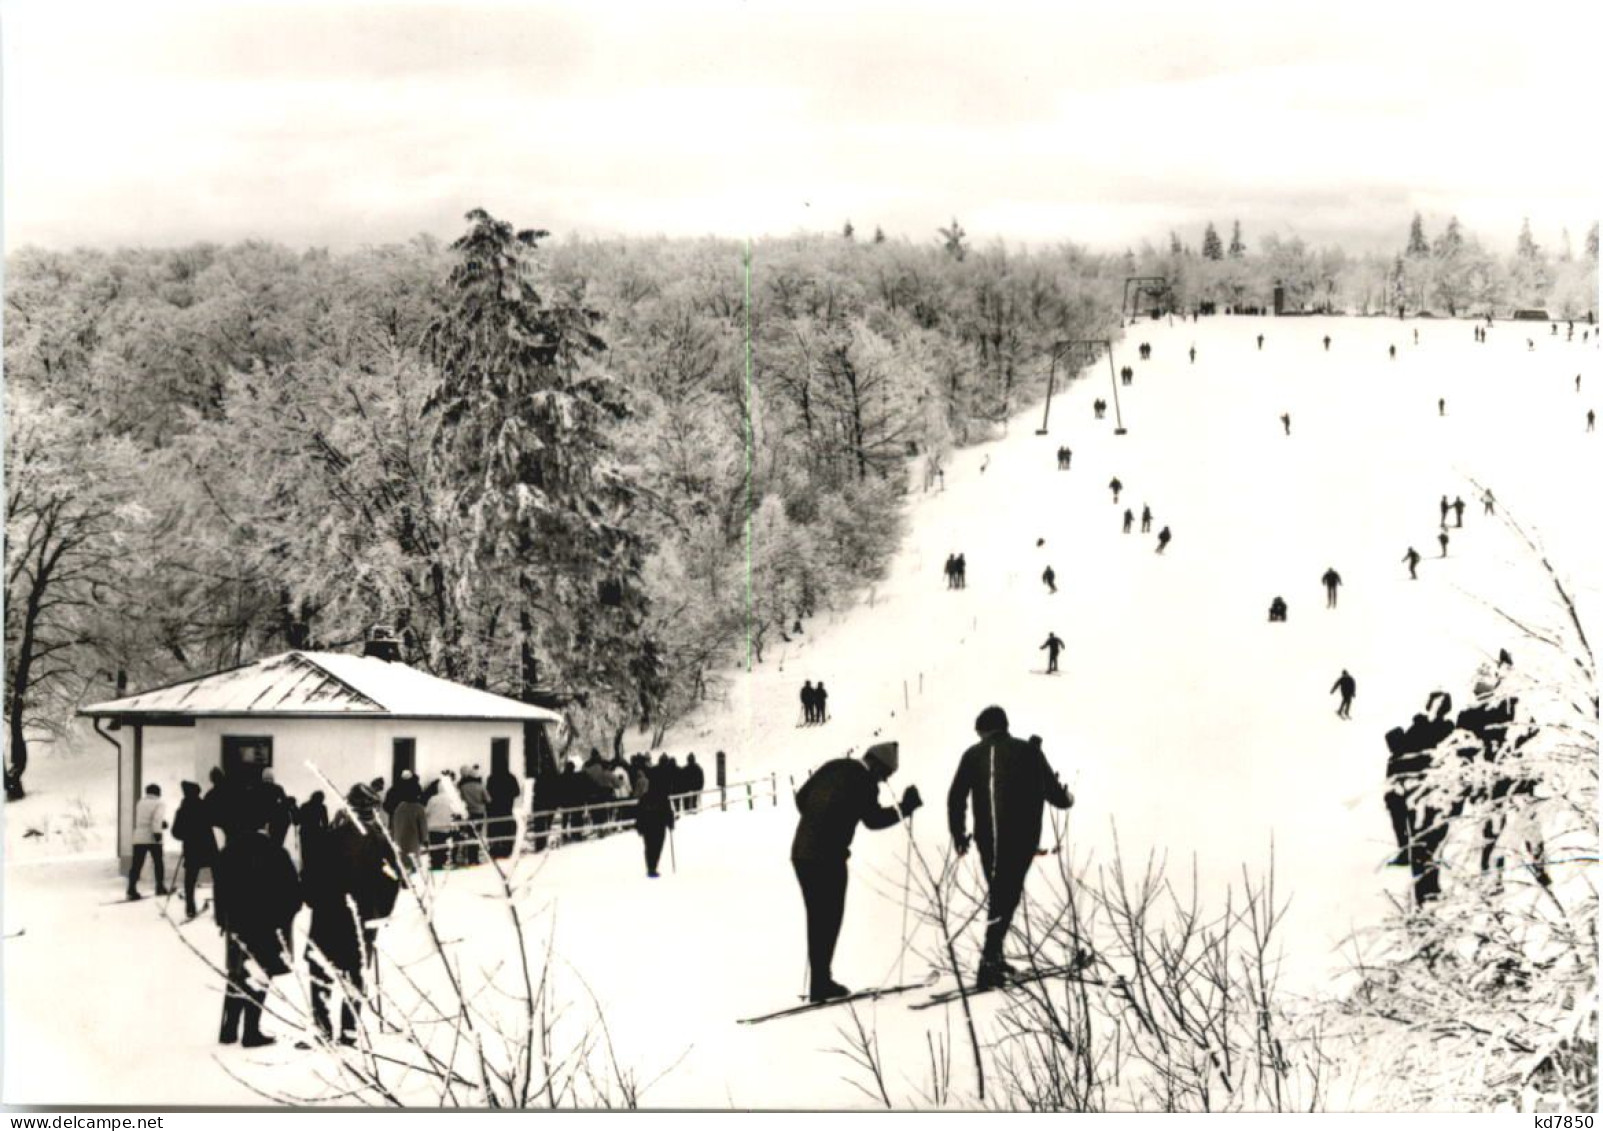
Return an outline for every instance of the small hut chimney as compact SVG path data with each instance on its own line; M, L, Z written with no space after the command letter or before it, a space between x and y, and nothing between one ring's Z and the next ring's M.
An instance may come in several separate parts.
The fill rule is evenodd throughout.
M401 644L389 625L375 625L370 630L362 653L364 657L374 657L389 662L398 662L401 658Z

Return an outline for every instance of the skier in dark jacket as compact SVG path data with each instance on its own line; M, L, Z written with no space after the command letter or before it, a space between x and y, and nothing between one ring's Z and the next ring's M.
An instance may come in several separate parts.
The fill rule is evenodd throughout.
M805 682L800 692L800 700L803 711L803 719L804 725L809 725L815 722L816 708L816 695L810 680ZM955 577L955 571L949 571L949 580Z
M1327 597L1327 608L1337 608L1337 590L1343 583L1339 573L1331 566L1322 576L1321 581L1325 589Z
M828 693L823 682L819 681L814 690L815 702L815 721L821 724L827 722L829 717L827 705ZM960 581L963 577L961 558L960 560Z
M810 776L795 796L801 817L792 845L791 857L806 907L811 1002L819 1002L848 995L851 991L834 981L832 970L833 957L844 913L849 847L859 823L875 830L892 827L923 804L915 786L906 787L898 807L880 807L877 787L895 772L899 761L899 745L893 741L871 745L860 761L844 757L826 763Z
M293 921L301 905L300 884L288 853L265 833L272 813L258 798L254 804L231 812L232 828L215 867L214 912L217 924L225 935L225 961L227 981L219 1041L227 1045L239 1040L246 1048L272 1045L275 1039L260 1030L262 1007L267 991L266 980L289 972L286 951Z
M1066 810L1073 800L1039 749L1009 734L1007 716L1000 706L990 706L980 713L974 726L981 740L964 752L948 795L949 828L958 854L965 854L971 841L966 829L968 810L972 802L974 835L989 887L988 923L975 988L986 989L999 985L1014 972L1003 959L1003 945L1014 913L1021 898L1029 867L1039 847L1044 804Z
M1354 677L1344 668L1329 691L1333 693L1340 691L1341 700L1336 712L1339 718L1350 719L1350 708L1356 692L1356 683Z
M1160 554L1164 553L1172 537L1169 527L1165 526L1160 531L1158 537L1158 543L1155 552Z
M399 868L390 843L381 830L378 795L370 786L358 784L349 791L346 810L339 813L326 835L314 867L306 875L306 901L311 910L307 953L313 1017L326 1040L336 1039L327 1002L338 982L344 989L338 1040L342 1044L355 1045L359 995L365 991L364 968L370 961L380 922L392 913L401 883Z
M663 760L644 775L645 789L636 799L635 828L643 840L647 878L658 878L660 859L667 832L675 826L675 818L671 802L673 768L667 763L665 754Z
M1055 594L1057 590L1055 583L1055 573L1049 564L1043 573L1042 578L1043 583L1047 586L1051 594Z
M1406 563L1409 569L1411 579L1417 579L1417 567L1422 557L1410 546L1402 560Z
M691 794L685 800L686 809L693 812L699 809L700 801L699 794L705 787L705 774L702 766L696 762L696 756L692 753L687 756L687 761L684 771L684 788L686 793Z
M187 918L194 919L198 913L195 901L196 884L201 869L214 867L218 851L215 836L202 799L199 784L185 780L181 785L183 797L172 824L172 835L182 844L183 886Z
M1052 674L1058 672L1058 657L1060 652L1065 646L1065 642L1056 636L1054 632L1049 632L1048 640L1037 650L1047 650L1049 655L1048 661L1047 674Z
M1126 508L1123 515L1123 524L1122 533L1129 534L1132 530L1134 519L1134 515L1132 509Z

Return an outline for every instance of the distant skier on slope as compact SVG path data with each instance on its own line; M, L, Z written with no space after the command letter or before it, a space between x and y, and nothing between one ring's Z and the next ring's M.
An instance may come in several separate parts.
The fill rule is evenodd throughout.
M1489 487L1483 495L1482 501L1484 505L1484 514L1489 515L1494 514L1495 498L1492 491Z
M1193 344L1189 350L1190 363L1194 364L1197 351L1195 346Z
M1341 700L1336 712L1337 716L1344 719L1350 719L1350 710L1356 691L1356 683L1354 677L1344 668L1330 690L1333 693L1340 691Z
M1411 579L1417 580L1417 567L1422 557L1410 546L1407 551L1402 560L1407 564L1410 574Z
M1046 641L1038 650L1047 650L1049 654L1047 674L1055 674L1058 670L1058 657L1060 652L1065 646L1064 641L1056 636L1054 632L1049 632L1049 636Z
M1462 528L1462 524L1463 515L1466 505L1461 497L1455 497L1452 508L1455 513L1455 528Z
M849 848L859 822L872 830L890 828L923 805L915 785L908 785L897 808L879 806L878 785L895 773L899 760L899 743L890 740L872 745L860 760L841 758L826 763L808 778L794 798L801 817L792 843L791 860L803 895L807 925L807 946L810 978L809 1001L820 1002L849 995L851 991L833 979L832 962L844 914Z
M1124 534L1129 534L1132 530L1134 519L1134 515L1131 509L1126 508L1123 515L1123 526L1122 530Z
M1265 340L1264 335L1260 333L1257 336L1257 347L1259 351L1261 351Z
M1117 504L1119 500L1119 496L1123 488L1122 482L1115 476L1108 485L1112 493L1113 502Z
M1074 801L1040 750L1008 733L1008 718L1000 706L991 706L982 711L974 725L980 741L964 752L948 794L948 822L957 854L965 855L971 843L966 824L971 802L974 822L973 842L977 845L989 892L987 925L975 986L978 991L997 987L1016 971L1004 960L1003 948L1012 919L1021 898L1029 867L1039 848L1044 804L1066 810Z
M1155 552L1159 554L1164 553L1172 537L1169 527L1166 526L1160 530L1158 537L1158 543Z
M1270 605L1268 618L1271 623L1278 622L1285 622L1287 618L1287 605L1281 596L1275 596Z
M1440 515L1440 525L1444 530L1447 525L1447 516L1451 506L1445 493L1441 498L1439 507Z
M1280 419L1284 427L1285 435L1289 436L1291 433L1291 419L1289 413L1282 413Z
M1396 348L1394 344L1388 346L1389 356L1390 360L1395 360L1396 354Z
M1149 505L1144 504L1141 514L1141 533L1150 533L1152 518L1152 513Z
M1337 590L1342 584L1342 579L1332 566L1322 576L1321 581L1325 589L1327 598L1327 608L1337 608Z
M1047 586L1051 594L1055 594L1057 591L1055 584L1055 573L1049 564L1042 575L1042 580Z
M1438 535L1438 539L1441 549L1440 557L1444 558L1448 556L1449 536L1444 528Z
M1331 343L1331 339L1329 335L1326 335L1323 339L1324 350L1328 352Z

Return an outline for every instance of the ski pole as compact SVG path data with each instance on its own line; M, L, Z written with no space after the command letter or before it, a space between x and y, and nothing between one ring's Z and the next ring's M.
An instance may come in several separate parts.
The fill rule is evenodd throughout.
M898 984L905 984L905 959L908 946L908 917L910 897L911 869L912 857L914 848L912 824L915 813L909 813L906 818L905 825L907 836L907 851L904 874L901 939L901 948L898 967Z
M672 871L675 875L677 871L676 854L674 845L673 826L669 824L668 833Z

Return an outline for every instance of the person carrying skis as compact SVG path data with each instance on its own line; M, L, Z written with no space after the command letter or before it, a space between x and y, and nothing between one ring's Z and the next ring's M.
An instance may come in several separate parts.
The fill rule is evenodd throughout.
M849 848L859 822L871 830L889 829L923 805L916 786L908 785L897 807L882 807L878 801L878 785L895 773L899 762L899 744L893 740L871 745L860 760L845 757L828 761L810 776L794 797L801 817L792 843L791 858L806 909L808 958L810 977L809 1000L816 1003L850 995L851 991L833 979L832 962L844 914Z
M1047 674L1055 674L1058 670L1058 657L1060 652L1065 646L1064 641L1056 636L1055 633L1049 632L1049 636L1044 644L1037 650L1047 650L1049 654Z
M1066 810L1074 801L1039 748L1010 735L1005 710L995 705L984 708L974 723L980 741L964 752L948 793L948 820L955 851L964 856L971 844L966 822L971 805L973 813L973 843L977 845L988 886L988 920L975 988L983 991L1000 985L1017 972L1003 959L1003 948L1010 924L1021 898L1029 867L1039 847L1044 804Z
M1049 564L1042 575L1042 580L1048 586L1050 594L1055 594L1057 591L1055 584L1055 573Z
M1410 546L1402 560L1407 563L1409 570L1411 579L1417 580L1417 567L1422 557Z
M1333 693L1340 691L1341 700L1336 713L1339 718L1350 719L1350 708L1356 692L1356 681L1347 670L1344 668L1330 690Z
M1337 608L1337 591L1342 582L1340 575L1332 566L1322 576L1321 580L1327 594L1327 608Z

